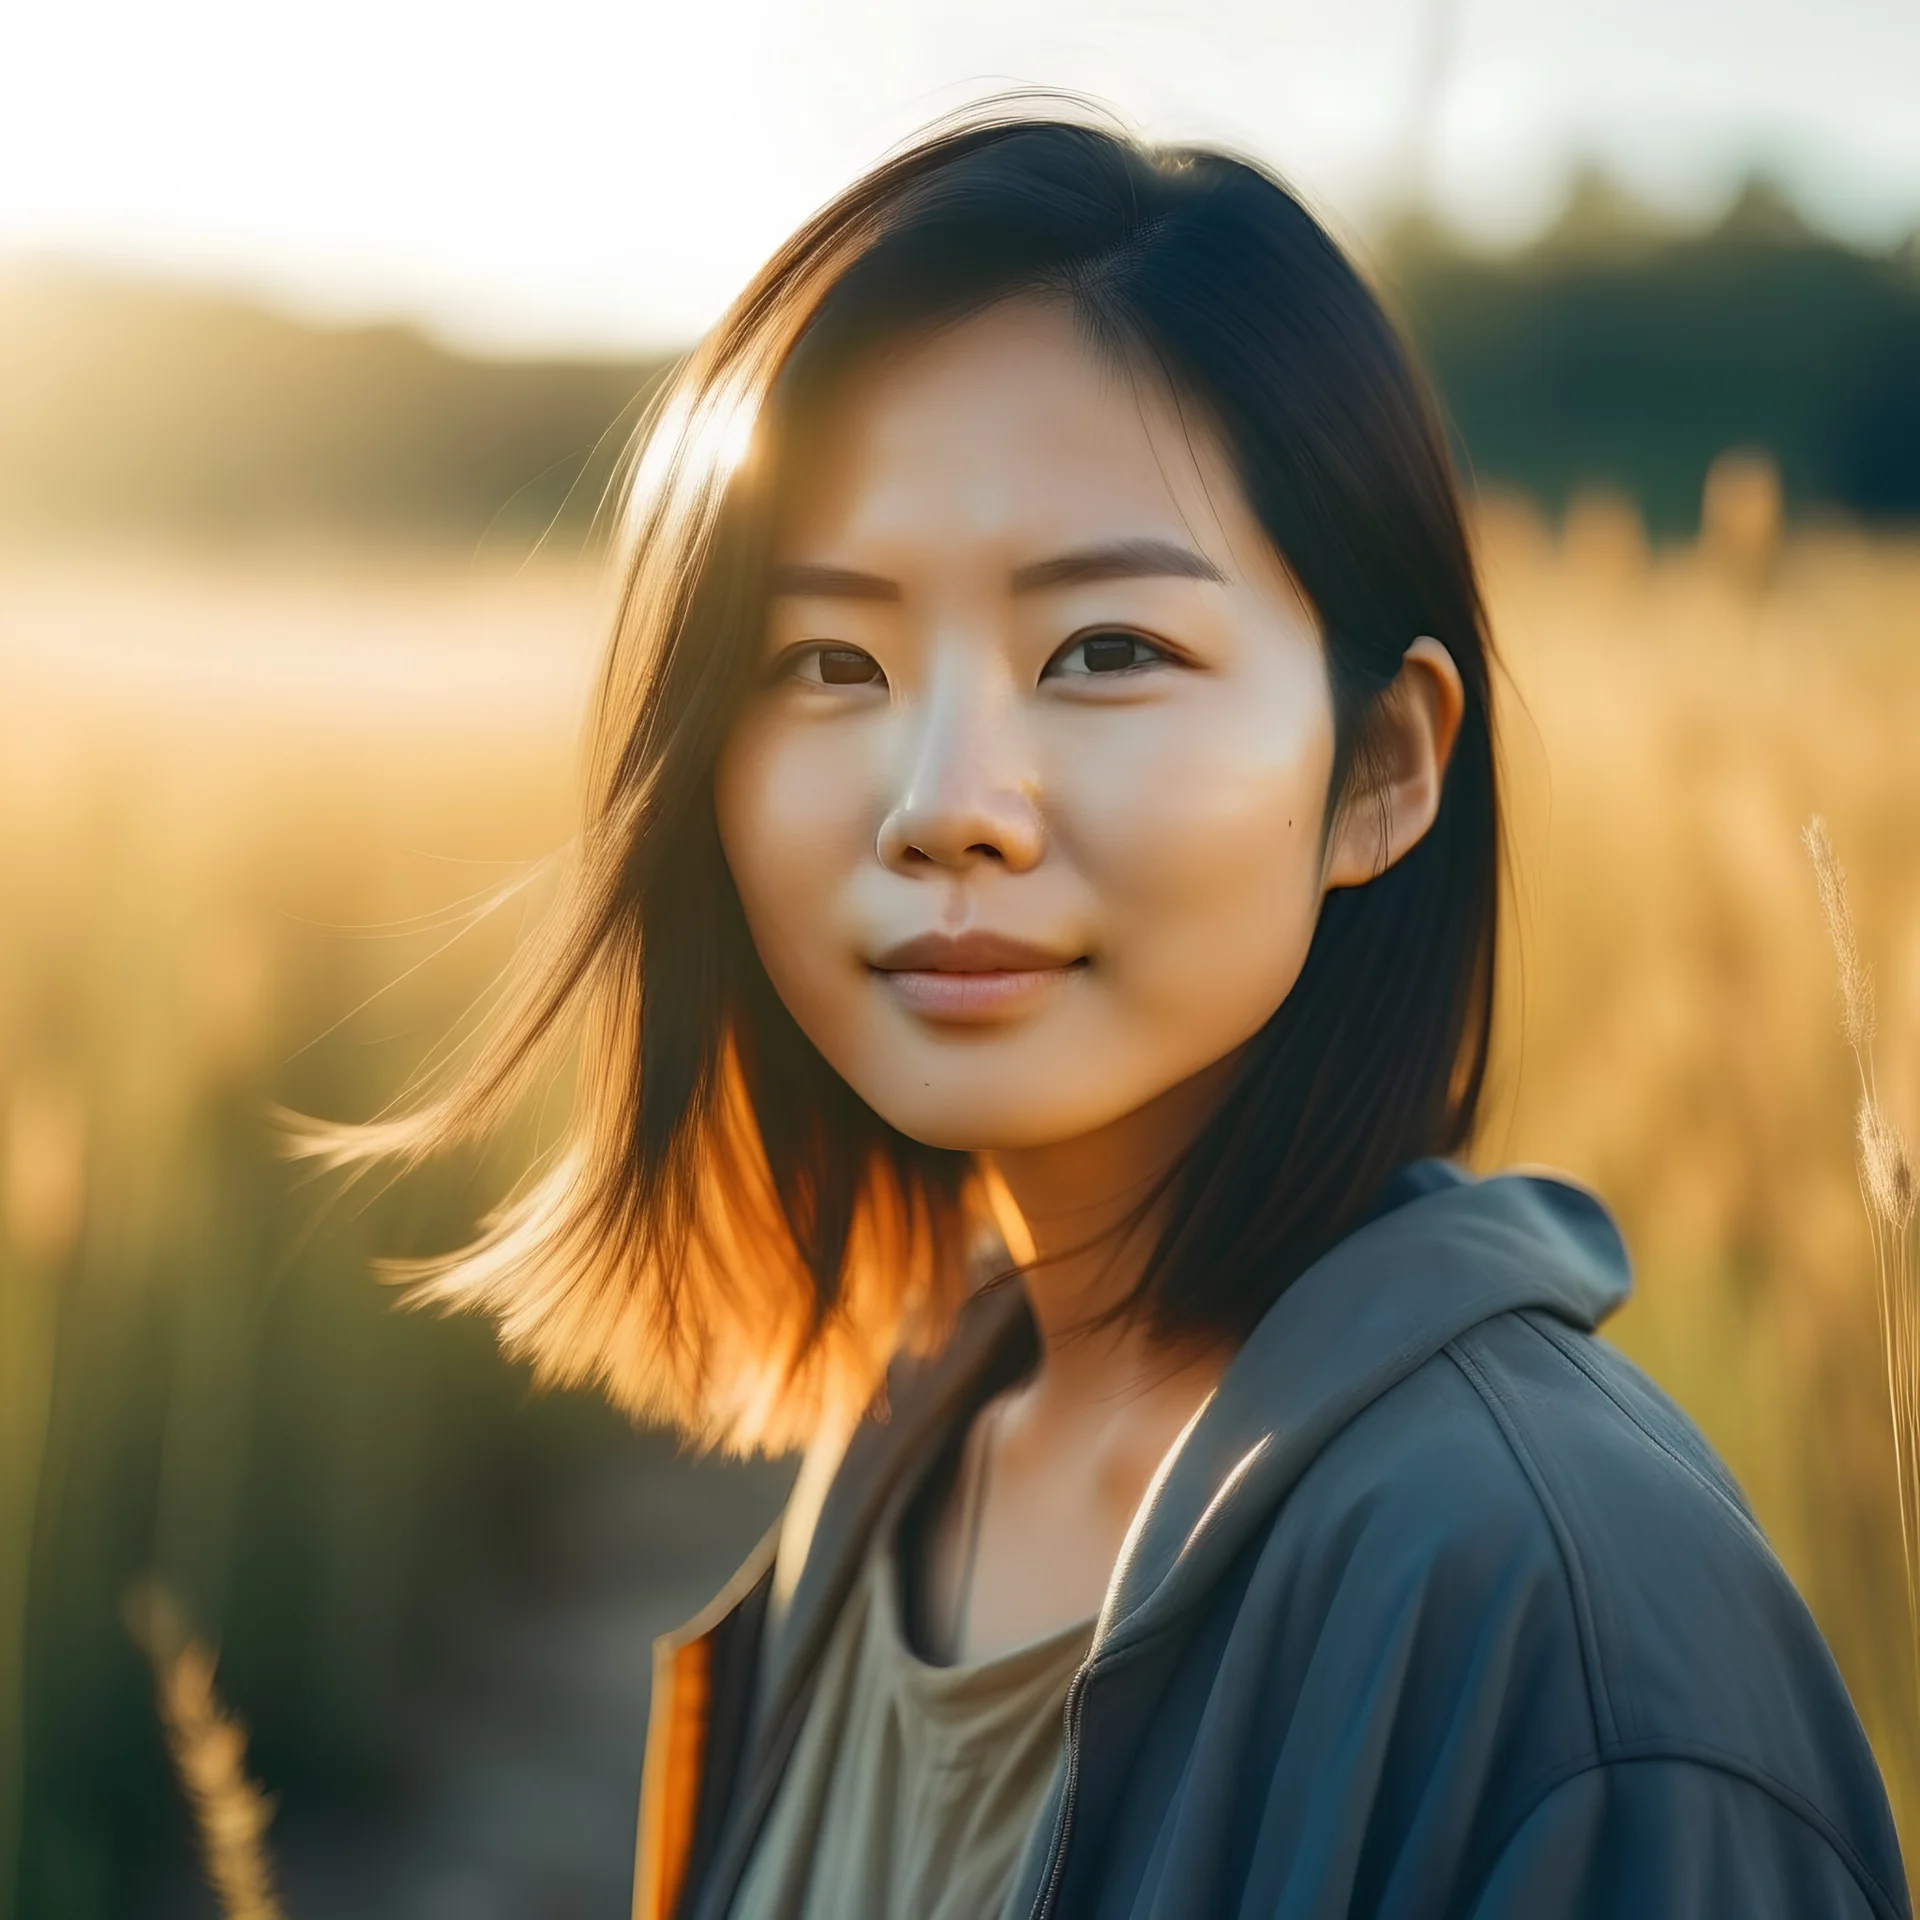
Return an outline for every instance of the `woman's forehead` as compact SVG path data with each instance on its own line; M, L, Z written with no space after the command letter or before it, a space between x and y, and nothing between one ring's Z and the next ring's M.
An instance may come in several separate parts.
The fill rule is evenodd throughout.
M1158 372L1134 367L1091 343L1064 302L1020 299L890 348L842 376L785 450L775 543L783 551L834 541L994 538L1020 533L1069 542L1116 535L1182 537L1216 555L1251 523L1237 484L1212 432Z

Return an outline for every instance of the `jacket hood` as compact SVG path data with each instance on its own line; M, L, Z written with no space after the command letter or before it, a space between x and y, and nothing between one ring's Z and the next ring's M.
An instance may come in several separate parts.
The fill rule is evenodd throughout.
M1240 1548L1265 1523L1317 1454L1342 1427L1467 1329L1504 1312L1535 1308L1590 1331L1624 1301L1631 1285L1622 1239L1601 1201L1580 1186L1554 1176L1511 1173L1478 1180L1446 1161L1426 1161L1409 1170L1424 1190L1356 1229L1292 1282L1239 1350L1142 1505L1107 1596L1093 1644L1106 1653L1158 1630L1204 1596Z

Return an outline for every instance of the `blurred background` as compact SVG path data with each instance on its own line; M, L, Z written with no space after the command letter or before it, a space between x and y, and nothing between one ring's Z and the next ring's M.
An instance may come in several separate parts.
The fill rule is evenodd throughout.
M758 0L247 6L74 3L15 14L0 110L0 1914L47 1920L214 1914L130 1619L160 1590L209 1643L274 1814L269 1840L286 1909L300 1920L625 1914L652 1635L702 1602L779 1506L788 1468L690 1459L584 1398L536 1394L479 1325L398 1314L366 1262L455 1243L512 1175L541 1126L384 1193L314 1184L274 1158L263 1106L369 1116L470 1019L539 898L538 865L568 834L572 745L606 605L595 507L660 372L803 213L921 120L1016 83L1089 91L1153 134L1218 139L1278 164L1367 262L1422 345L1457 431L1501 647L1518 871L1494 1113L1479 1158L1553 1161L1600 1187L1623 1217L1641 1277L1613 1335L1683 1401L1731 1461L1837 1652L1911 1838L1920 1835L1920 1745L1871 1254L1851 1164L1853 1081L1799 826L1828 816L1881 990L1881 1093L1911 1135L1920 1119L1920 42L1920 11L1894 0L1350 0L1336 9L1288 0Z

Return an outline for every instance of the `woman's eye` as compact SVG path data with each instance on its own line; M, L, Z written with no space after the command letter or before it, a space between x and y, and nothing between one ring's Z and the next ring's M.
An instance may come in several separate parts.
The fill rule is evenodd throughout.
M1138 635L1117 630L1088 633L1078 636L1061 649L1048 666L1047 674L1071 677L1112 675L1164 661L1168 657L1160 648Z
M819 649L816 656L821 680L828 685L854 685L871 683L881 677L879 665L872 656L857 648L841 646L827 646Z
M875 658L860 648L845 645L821 643L800 649L788 657L783 671L798 679L828 686L858 686L884 683L884 674Z

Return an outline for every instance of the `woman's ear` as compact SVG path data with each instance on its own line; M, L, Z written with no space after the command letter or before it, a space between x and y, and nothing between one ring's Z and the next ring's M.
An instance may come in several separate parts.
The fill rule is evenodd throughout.
M1464 711L1465 695L1459 671L1449 651L1436 639L1422 635L1406 649L1398 675L1381 696L1369 721L1368 737L1356 760L1348 792L1341 797L1327 848L1323 885L1328 889L1366 884L1395 863L1427 833L1438 812L1445 773Z

